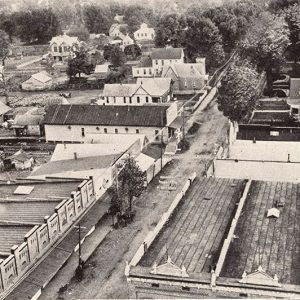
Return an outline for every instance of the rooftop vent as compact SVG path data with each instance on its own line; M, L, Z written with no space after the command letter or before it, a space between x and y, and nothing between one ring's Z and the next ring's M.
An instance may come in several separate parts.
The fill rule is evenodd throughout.
M267 217L269 218L272 217L277 219L278 217L279 219L280 211L276 208L270 208L272 209L268 209L267 213Z

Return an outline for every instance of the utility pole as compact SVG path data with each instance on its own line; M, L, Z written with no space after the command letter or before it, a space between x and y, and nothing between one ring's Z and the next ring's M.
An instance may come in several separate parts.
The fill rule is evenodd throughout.
M81 226L79 223L78 228L78 236L79 242L78 255L79 259L78 264L79 269L82 269L83 266L83 262L81 256Z
M161 157L160 156L161 160L161 171L163 167L163 161L162 163L163 155L163 115L161 112L161 123L162 127L161 134L160 148L161 152L160 155Z
M182 118L183 118L182 123L182 132L183 140L185 140L185 108L183 105Z

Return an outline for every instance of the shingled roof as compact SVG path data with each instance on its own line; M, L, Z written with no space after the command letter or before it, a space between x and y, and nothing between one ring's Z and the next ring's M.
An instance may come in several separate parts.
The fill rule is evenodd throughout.
M169 106L167 105L143 106L115 106L75 105L54 105L48 107L44 121L44 125L93 125L122 126L133 126L156 127L162 127L166 125L166 112Z
M183 49L181 48L156 48L155 50L154 48L151 55L152 59L180 59L182 55Z

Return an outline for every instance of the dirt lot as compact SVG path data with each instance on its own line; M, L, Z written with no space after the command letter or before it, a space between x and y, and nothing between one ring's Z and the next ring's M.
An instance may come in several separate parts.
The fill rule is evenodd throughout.
M126 279L124 275L124 270L126 261L130 261L148 232L153 229L159 220L162 213L166 211L181 187L185 182L188 176L195 171L200 175L204 170L204 164L210 160L218 146L225 138L227 127L227 119L218 111L216 103L214 101L206 110L199 108L193 117L193 120L201 123L199 130L189 138L191 142L191 147L187 152L174 156L173 160L163 171L162 175L171 176L178 182L178 187L177 191L161 191L158 187L158 178L155 178L144 194L135 204L136 215L135 222L124 228L112 231L97 248L92 256L86 263L84 278L80 283L71 278L74 266L68 264L59 272L42 293L42 299L63 299L128 298L129 296ZM59 289L66 281L66 276L61 274L68 274L71 280L66 291L59 293ZM98 232L95 232L95 238Z

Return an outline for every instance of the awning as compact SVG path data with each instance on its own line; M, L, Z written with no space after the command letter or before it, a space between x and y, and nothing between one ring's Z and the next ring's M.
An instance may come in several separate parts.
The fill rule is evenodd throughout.
M168 124L168 127L176 129L179 129L183 127L183 117L181 116L177 116L169 126Z

